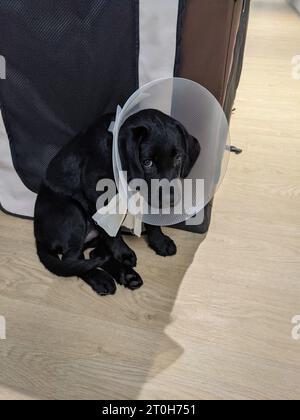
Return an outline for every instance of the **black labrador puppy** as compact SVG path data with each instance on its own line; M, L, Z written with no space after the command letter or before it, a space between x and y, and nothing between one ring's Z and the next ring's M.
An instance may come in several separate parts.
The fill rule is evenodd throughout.
M41 261L49 271L59 276L66 277L76 276L81 278L100 295L114 294L116 290L116 282L132 290L142 287L143 281L133 268L137 265L136 255L125 243L120 233L113 239L105 231L95 224L92 218L97 211L96 204L100 194L95 187L100 179L114 179L112 163L112 151L113 137L109 130L113 115L107 115L102 118L84 134L78 136L62 149L49 165L45 179L41 186L35 208L34 229L38 255ZM144 110L129 118L120 130L121 159L129 179L144 179L150 185L152 179L174 179L187 177L201 152L198 141L192 137L180 123L160 112L153 110ZM162 256L170 256L176 254L176 246L170 238L164 235L160 227L146 225L149 246ZM96 229L98 237L90 243L85 243L89 233ZM84 251L89 248L95 248L89 261L84 258Z

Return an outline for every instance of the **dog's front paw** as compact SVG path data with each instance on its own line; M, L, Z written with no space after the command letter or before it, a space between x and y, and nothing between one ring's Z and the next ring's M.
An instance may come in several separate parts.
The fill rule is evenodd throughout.
M130 268L125 267L120 271L120 275L116 280L117 282L130 290L136 290L143 286L143 281L139 274L134 271L134 270Z
M120 263L128 267L134 268L137 264L137 257L134 251L129 248L130 247L125 246L118 249L115 249L113 253L114 258Z
M88 285L98 294L101 296L114 295L116 292L116 285L114 280L111 275L102 270L94 270L92 271L87 273L83 278Z
M133 250L132 250L125 244L124 244L120 247L116 247L112 250L112 254L110 255L107 254L105 255L102 248L97 248L94 250L90 252L90 258L93 259L98 258L101 262L102 264L98 267L103 267L108 260L113 257L116 260L121 264L126 266L132 268L136 267L137 263L137 257Z
M167 236L163 236L157 240L149 242L150 247L160 256L167 257L176 255L177 251L177 249L176 245L172 239Z

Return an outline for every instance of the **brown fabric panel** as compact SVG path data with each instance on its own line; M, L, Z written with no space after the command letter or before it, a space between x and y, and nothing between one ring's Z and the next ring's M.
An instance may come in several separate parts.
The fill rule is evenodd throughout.
M238 33L240 25L241 18L243 6L243 1L235 1L235 6L233 14L231 37L229 44L228 56L225 74L225 80L224 87L222 95L222 105L224 105L227 89L230 78L231 73L234 59L234 54L236 43Z
M187 0L186 12L183 30L181 49L181 59L180 76L193 80L201 84L211 91L223 106L224 102L232 64L233 60L235 43L240 21L243 4L243 0Z

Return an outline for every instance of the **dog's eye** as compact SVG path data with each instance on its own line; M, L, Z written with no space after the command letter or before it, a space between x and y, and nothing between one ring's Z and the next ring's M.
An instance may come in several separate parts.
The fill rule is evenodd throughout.
M143 162L143 166L147 169L149 169L153 167L153 161L149 159L148 159Z

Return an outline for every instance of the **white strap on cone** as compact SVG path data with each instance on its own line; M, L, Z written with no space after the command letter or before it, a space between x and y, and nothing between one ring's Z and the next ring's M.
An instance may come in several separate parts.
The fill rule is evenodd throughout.
M123 226L132 231L136 236L140 237L142 233L142 219L128 212L127 199L122 188L117 185L119 189L119 193L112 199L108 205L103 208L98 210L96 214L93 216L93 220L112 237L116 237L121 227ZM116 123L112 121L109 130L114 136L114 143L118 137L115 135ZM123 108L118 107L116 117L117 121ZM118 166L119 162L117 162L113 152L113 163L114 167ZM120 171L122 168L116 168ZM118 145L114 145L114 147L118 147Z

